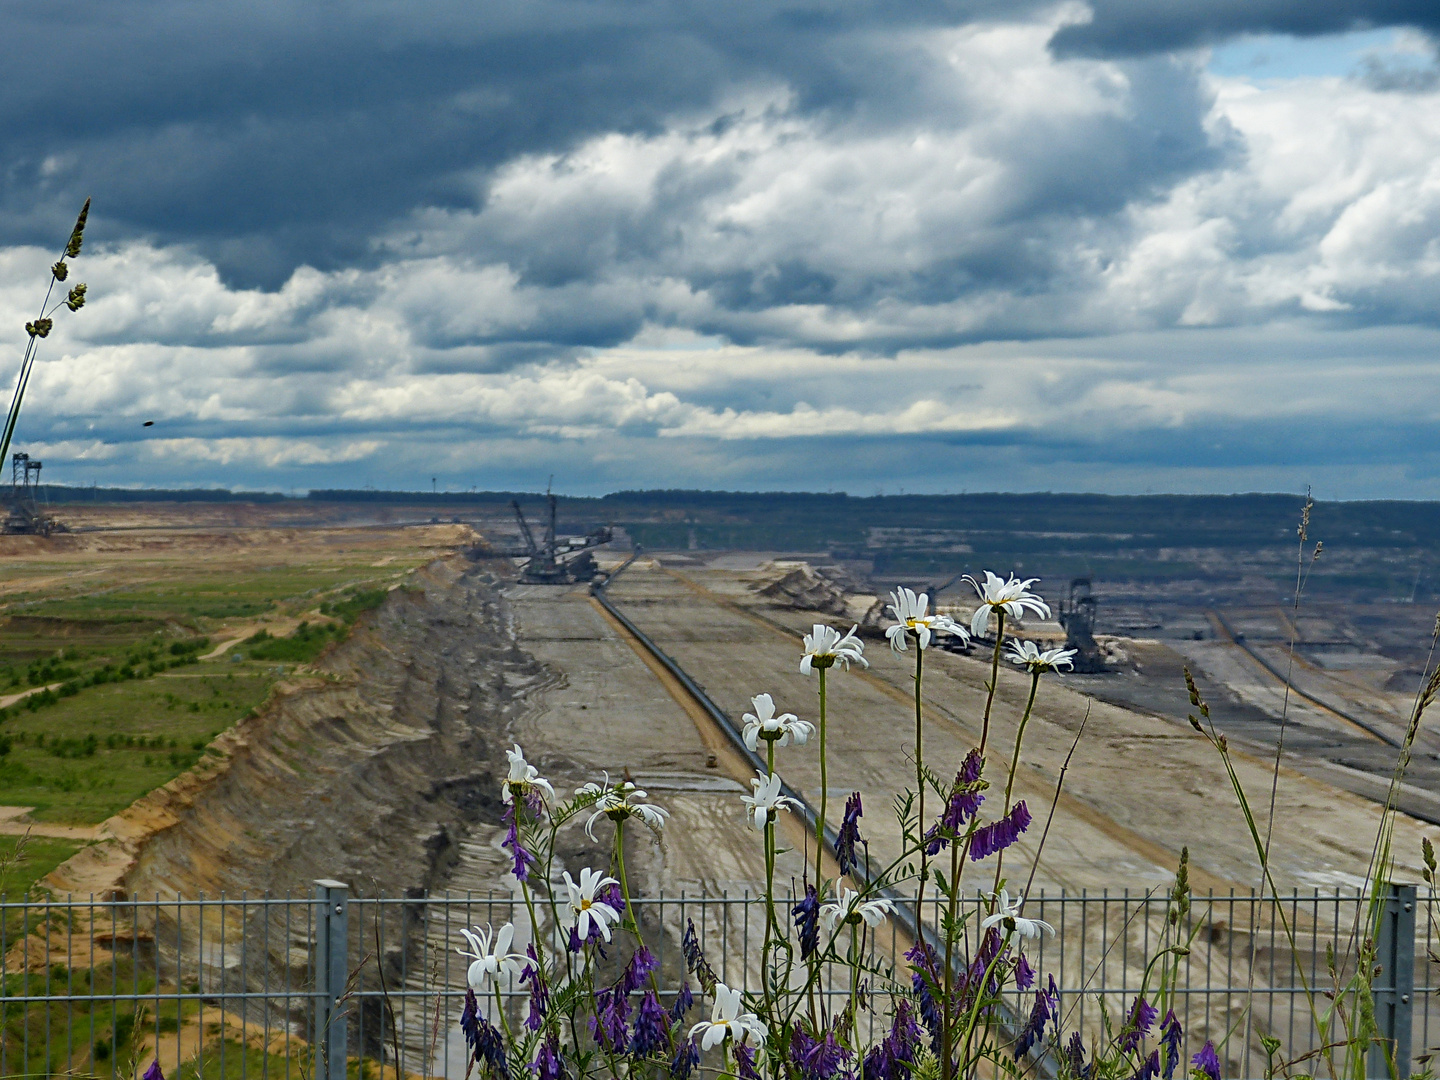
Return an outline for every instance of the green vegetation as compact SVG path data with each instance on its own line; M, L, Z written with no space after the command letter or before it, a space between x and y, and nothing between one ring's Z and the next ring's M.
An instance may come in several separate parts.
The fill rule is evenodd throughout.
M214 664L144 678L104 682L37 710L12 708L0 728L5 750L0 756L0 785L6 804L34 806L34 820L95 824L197 763L211 739L263 702L276 675L252 665Z
M243 642L244 650L243 654L247 659L304 663L313 660L327 643L344 637L348 629L344 624L322 625L311 628L307 622L301 622L293 634L288 637L272 637L267 631L261 630Z
M0 896L14 899L28 894L36 882L47 875L83 846L78 842L60 839L12 836L0 836Z

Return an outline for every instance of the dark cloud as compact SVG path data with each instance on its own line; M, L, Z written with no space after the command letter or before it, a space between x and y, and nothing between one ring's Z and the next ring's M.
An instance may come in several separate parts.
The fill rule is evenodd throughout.
M1440 7L1429 0L1199 0L1165 4L1154 0L1092 0L1093 21L1063 28L1055 35L1051 45L1060 56L1139 56L1218 43L1240 34L1287 34L1304 37L1389 26L1410 26L1432 30L1440 29Z

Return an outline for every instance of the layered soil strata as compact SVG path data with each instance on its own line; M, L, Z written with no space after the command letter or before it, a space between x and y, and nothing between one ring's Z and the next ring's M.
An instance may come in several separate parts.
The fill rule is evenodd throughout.
M158 789L103 824L100 841L57 869L46 882L61 893L140 897L306 892L317 876L339 878L364 893L393 895L441 884L468 827L500 821L499 782L507 727L528 696L555 680L552 673L517 646L509 614L488 567L458 557L432 562L359 624L349 638L318 658L312 674L282 683L265 707L214 741L212 761Z

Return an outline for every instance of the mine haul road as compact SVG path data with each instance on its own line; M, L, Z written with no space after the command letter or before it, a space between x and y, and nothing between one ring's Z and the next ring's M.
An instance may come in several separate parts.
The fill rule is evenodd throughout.
M650 892L706 891L753 889L764 878L758 836L746 827L739 798L753 773L701 710L580 587L511 586L507 591L522 648L563 674L562 685L513 728L529 753L582 780L602 770L631 776L673 813L662 852L648 862ZM1005 877L1024 883L1055 793L1060 768L1085 720L1034 883L1038 890L1145 890L1170 883L1183 846L1189 846L1195 890L1248 891L1259 886L1259 863L1220 759L1188 726L1090 699L1066 688L1063 676L1044 680L1030 723L1014 798L1025 799L1036 822L1005 861ZM800 636L814 621L837 622L834 617L776 607L757 599L743 574L716 570L668 570L655 560L640 559L608 588L608 597L737 723L755 694L769 692L780 709L816 719L816 680L799 674ZM830 674L828 820L838 821L846 794L858 789L865 799L864 830L875 858L887 862L899 849L890 803L893 793L913 785L913 652L897 656L878 640L866 648L871 668ZM1307 890L1360 885L1370 858L1379 806L1285 767L1277 788L1272 864L1277 886ZM926 765L950 776L979 738L989 660L932 650L925 655ZM987 765L994 777L1006 767L1029 685L1029 677L1002 664ZM815 806L820 802L818 755L814 743L780 751L777 770ZM1236 751L1234 766L1263 824L1271 785L1271 763ZM1401 814L1394 838L1399 880L1418 880L1421 824ZM781 865L780 878L799 877L801 853L795 850ZM786 837L797 848L805 838L793 827Z

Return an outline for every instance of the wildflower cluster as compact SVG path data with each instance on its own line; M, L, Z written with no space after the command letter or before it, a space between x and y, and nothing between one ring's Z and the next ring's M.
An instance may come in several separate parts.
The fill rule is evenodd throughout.
M1069 1004L1053 973L1042 972L1029 949L1056 929L1025 907L1029 885L1013 893L1004 860L1028 855L1032 882L1048 828L1037 830L1028 800L1014 797L1025 735L1042 678L1071 669L1074 651L1004 637L1027 612L1048 619L1050 608L1025 580L988 573L969 580L979 601L967 625L931 609L928 595L901 588L891 594L889 645L914 665L915 787L895 798L901 848L877 865L864 834L862 793L849 794L836 832L827 829L829 673L868 667L858 633L816 624L802 639L799 671L819 681L815 720L780 711L770 693L755 693L740 736L758 767L737 807L763 844L765 927L758 957L759 987L748 991L717 978L693 923L687 924L679 946L686 965L677 985L662 987L660 965L643 938L627 879L625 833L632 822L660 836L669 814L630 780L587 782L566 802L514 745L501 792L506 832L502 843L528 915L526 924L464 929L468 988L461 1026L479 1075L509 1079L528 1071L537 1080L583 1080L592 1076L686 1080L703 1069L741 1080L955 1080L961 1077L1033 1075L1039 1055L1061 1080L1175 1080L1222 1080L1222 1060L1209 1040L1185 1062L1185 1032L1175 1010L1180 963L1199 928L1191 918L1187 852L1183 852L1160 940L1137 993L1121 1017L1105 1016L1101 1032L1066 1031ZM986 636L995 626L977 745L938 775L925 762L924 658L941 634L965 643ZM777 831L786 813L815 850L789 909L776 906ZM1030 682L1010 747L991 746L991 723L1003 658ZM580 820L591 840L612 839L610 865L572 870L557 863L557 834ZM818 757L820 796L812 835L804 822L811 811L779 768L813 751ZM902 969L875 957L878 935L891 919L910 942ZM1229 751L1187 672L1195 725L1224 757ZM511 1023L504 996L529 988L524 1023ZM827 876L823 847L830 836L836 877ZM709 1013L693 1017L697 993L709 999ZM927 885L937 919L922 918ZM1427 881L1436 866L1427 842Z

